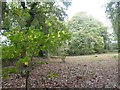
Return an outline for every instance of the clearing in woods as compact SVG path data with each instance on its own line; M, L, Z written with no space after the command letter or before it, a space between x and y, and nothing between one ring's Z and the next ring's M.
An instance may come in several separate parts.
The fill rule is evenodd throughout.
M28 83L29 88L55 88L60 87L65 88L63 87L74 88L74 87L81 88L103 88L101 87L110 88L114 88L117 86L118 70L118 54L116 53L109 53L107 54L90 55L78 56L67 56L65 61L67 62L65 63L61 63L61 60L58 58L51 58L48 62L48 64L37 64L35 68L31 70ZM9 79L3 81L3 88L7 87L16 88L16 87L23 88L25 87L25 78L14 74L12 74ZM36 58L35 57L33 61L47 61L47 59Z

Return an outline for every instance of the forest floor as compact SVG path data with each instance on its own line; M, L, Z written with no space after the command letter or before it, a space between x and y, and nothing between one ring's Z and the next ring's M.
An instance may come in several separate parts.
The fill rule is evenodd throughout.
M118 80L118 54L116 53L110 53L108 54L89 55L79 56L70 56L66 57L65 63L62 63L60 59L58 58L51 58L49 61L47 59L35 58L34 57L33 61L48 61L48 63L49 64L39 64L33 69L31 71L29 75L28 82L28 87L31 88L116 88ZM6 80L3 80L2 84L3 88L24 88L26 84L25 79L25 77L22 77L15 74L11 74L10 76L11 77Z

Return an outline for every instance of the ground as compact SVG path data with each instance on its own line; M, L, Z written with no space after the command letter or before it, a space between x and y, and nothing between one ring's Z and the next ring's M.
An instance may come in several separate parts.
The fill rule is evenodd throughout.
M45 59L38 58L34 58L33 61L46 61L49 63L47 64L38 64L35 68L31 70L28 81L28 87L31 88L66 88L64 87L72 88L76 88L74 87L81 88L114 88L117 86L118 74L118 54L116 53L111 53L107 54L92 55L78 56L70 56L66 57L66 62L64 63L63 64L59 58L51 58L49 61ZM12 74L9 79L5 80L3 80L3 88L24 88L25 86L25 77L21 77L20 75Z

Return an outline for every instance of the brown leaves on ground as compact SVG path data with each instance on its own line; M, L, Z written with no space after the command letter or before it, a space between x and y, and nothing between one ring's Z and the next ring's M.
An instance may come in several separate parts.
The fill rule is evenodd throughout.
M66 58L66 63L60 63L62 62L58 59L53 59L53 57L50 61L49 59L48 64L37 65L34 69L31 70L28 81L29 87L30 88L62 88L66 87L71 88L103 88L101 87L110 88L114 88L117 86L118 70L118 58L114 56L117 56L117 54L100 54L102 55L98 55L98 57L95 57L95 55L83 56L71 56ZM8 88L25 87L25 78L20 76L21 75L16 75L12 74L9 79L3 81L3 88ZM50 77L48 74L52 72L53 77ZM39 58L36 58L35 61L39 61ZM43 61L47 61L46 59L41 60ZM55 74L57 76L54 76L54 72Z

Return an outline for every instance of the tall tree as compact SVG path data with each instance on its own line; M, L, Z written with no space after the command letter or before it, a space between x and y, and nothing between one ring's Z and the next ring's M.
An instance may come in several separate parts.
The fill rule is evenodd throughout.
M77 52L77 51L82 54L89 54L97 52L98 53L108 49L108 43L109 39L108 37L107 28L100 22L95 19L91 16L84 12L80 12L80 13L75 14L70 21L67 22L67 26L68 26L70 32L74 34L73 35L70 41L70 48L72 48L68 50L71 51L78 53ZM74 46L78 46L78 48L76 47Z
M4 21L2 25L2 27L4 30L8 30L9 31L12 26L18 25L22 27L22 31L25 31L23 30L30 28L28 27L33 26L37 29L41 28L44 33L45 35L46 33L46 35L50 33L48 30L51 28L53 31L51 32L56 32L60 30L63 31L61 30L66 30L63 24L61 24L63 23L58 21L65 21L63 20L67 17L67 13L66 15L65 11L70 4L70 2L62 2L63 4L63 6L60 5L53 1L54 2L46 2L42 1L40 2L20 2L8 4L7 3L3 3L3 21ZM41 56L43 56L43 52L44 51L40 50L41 54ZM19 19L18 17L19 15ZM43 46L42 44L41 46Z
M5 6L3 10L3 18L1 26L4 31L2 34L2 35L6 36L8 41L6 42L10 45L6 45L2 44L3 48L2 47L3 55L3 63L4 61L4 60L17 59L18 61L14 70L20 66L22 64L28 65L31 59L31 57L39 55L38 54L38 53L40 50L45 51L49 49L49 50L53 50L56 45L61 46L61 45L69 36L66 28L64 24L61 20L61 19L65 18L66 14L65 16L61 13L66 12L62 9L60 9L58 8L61 8L54 3L56 2L38 2L40 3L32 2L26 2L28 3L22 2L11 2L9 3L4 3L3 5ZM55 10L58 9L60 10L56 10L58 11ZM13 72L12 70L11 72ZM5 72L4 74L6 74ZM13 71L13 68L12 69Z
M110 20L111 20L114 31L116 33L118 41L118 52L120 52L120 1L116 2L114 1L110 1L112 2L107 3L106 10L107 15Z

